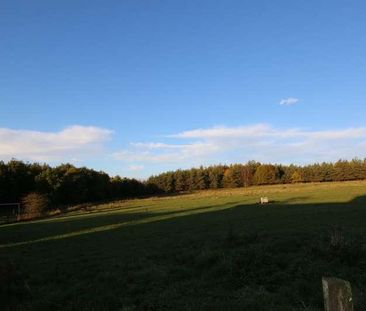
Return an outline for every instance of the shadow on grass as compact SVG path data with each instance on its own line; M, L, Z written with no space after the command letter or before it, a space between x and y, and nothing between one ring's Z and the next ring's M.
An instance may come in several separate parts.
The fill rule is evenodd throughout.
M195 193L192 191L184 191L186 192L170 193L164 193L158 194L144 195L133 197L128 197L120 199L114 199L103 201L105 200L99 201L82 203L78 204L71 205L62 205L55 207L58 208L61 212L60 216L64 215L72 210L73 211L90 212L88 211L93 210L94 205L99 205L115 203L126 202L133 200L145 199L160 198L168 198L181 197Z
M217 206L213 205L166 212L154 212L153 207L149 213L144 205L140 212L135 212L139 207L134 207L126 209L114 209L107 215L102 212L85 215L75 215L60 219L56 218L51 221L14 224L14 226L23 225L15 236L11 225L0 227L1 233L0 248L4 248L75 237L82 235L120 229L124 227L173 220L178 217L192 218L198 216L202 218L211 217L226 219L228 225L243 220L250 226L253 222L261 219L265 226L273 227L275 223L283 225L282 230L296 229L310 222L314 225L326 225L330 222L345 225L352 225L359 222L363 223L363 219L359 218L360 204L366 202L366 196L359 196L348 202L336 203L288 204L309 197L297 197L282 201L274 201L267 205L251 204L237 204L240 202L230 202ZM22 240L22 231L32 235L31 240ZM44 234L52 231L52 236ZM294 221L294 217L301 221ZM122 210L126 213L117 213ZM134 212L125 212L129 209Z
M366 196L359 196L348 202L338 203L291 204L278 202L264 206L234 202L218 206L206 206L180 211L153 213L142 212L127 214L97 215L68 221L44 223L30 223L25 226L1 228L1 236L5 230L8 236L1 250L29 274L29 284L33 295L29 303L32 309L43 310L51 309L58 310L222 310L322 310L321 287L321 276L337 276L350 280L355 289L355 303L361 311L366 302L363 285L366 274L365 230L366 224ZM336 248L332 247L328 234L332 225L342 226L345 242Z
M74 237L80 235L118 229L121 227L135 225L150 222L162 221L170 218L186 216L192 214L208 212L213 209L224 209L229 208L238 202L229 202L218 206L209 206L199 207L168 212L154 212L153 208L150 212L146 212L147 208L143 207L140 212L126 212L126 210L131 211L139 209L139 207L126 208L120 209L114 209L107 215L102 212L84 215L75 215L67 217L61 219L57 218L53 218L48 221L38 221L17 223L0 227L1 233L0 248L17 246ZM21 241L23 233L27 233L28 237L30 232L32 240ZM54 233L48 236L44 236L48 232ZM15 229L17 232L17 236L13 234ZM6 244L10 239L12 242ZM125 213L117 213L123 211Z

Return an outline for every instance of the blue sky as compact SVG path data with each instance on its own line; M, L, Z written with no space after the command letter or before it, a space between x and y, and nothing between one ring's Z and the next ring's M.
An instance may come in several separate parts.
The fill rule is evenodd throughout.
M217 163L243 162L254 159L266 162L301 163L320 161L333 161L340 158L366 157L366 3L362 1L162 1L154 0L108 1L80 1L76 0L54 1L36 0L32 1L2 0L0 6L0 161L15 158L54 164L69 162L124 176L145 177L165 170Z

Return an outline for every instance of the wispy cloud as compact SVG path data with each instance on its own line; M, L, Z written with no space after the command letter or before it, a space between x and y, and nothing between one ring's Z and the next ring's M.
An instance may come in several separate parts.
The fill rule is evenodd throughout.
M288 98L281 99L280 101L280 105L290 106L293 105L297 104L299 101L299 99L297 98L292 97L288 97Z
M142 165L131 165L127 168L131 171L140 171L144 169L144 166Z
M122 168L126 174L140 174L146 177L147 172L154 173L169 169L186 168L194 166L222 163L245 162L252 159L264 162L296 163L300 164L318 161L333 161L342 158L349 159L355 157L364 158L366 154L366 127L316 130L293 128L279 128L266 124L255 124L233 127L222 126L217 127L193 129L164 136L158 141L142 142L132 142L125 148L113 152L107 148L106 143L112 136L112 131L104 128L83 126L71 126L56 132L46 132L0 128L0 160L7 160L13 157L23 160L47 162L84 162L88 160L95 161L104 156L109 156L109 162L102 168L108 170L108 165L114 165Z
M174 163L180 163L183 165L188 163L200 161L204 161L208 155L218 152L219 146L211 143L194 142L189 144L181 144L149 143L146 144L142 143L134 143L130 144L130 148L113 153L112 157L117 160L136 163L136 162L149 163L165 163L169 164Z
M126 162L140 163L146 165L159 163L164 171L164 165L173 165L177 167L188 167L194 165L205 165L215 163L220 163L242 162L253 159L265 162L306 163L317 161L333 161L342 158L364 157L366 153L366 127L315 131L293 128L276 128L267 124L258 124L236 127L217 127L185 131L167 136L165 140L170 140L174 139L174 143L165 142L133 143L127 148L113 154L113 158Z
M169 135L168 137L172 137L188 139L189 138L212 139L230 138L228 139L238 138L242 139L247 138L275 137L280 138L289 138L293 137L302 138L325 139L356 138L366 137L366 127L352 128L328 130L317 131L303 130L297 128L281 129L275 128L267 124L259 124L255 125L234 127L216 127L205 129L199 129L181 132L173 135ZM150 145L150 143L142 145Z
M0 160L7 160L14 157L21 160L40 161L45 161L49 162L56 161L75 161L80 158L90 157L102 151L104 143L111 138L112 131L107 129L90 126L82 126L77 125L68 127L60 131L56 132L46 132L26 130L17 130L5 128L0 128Z
M169 137L182 138L225 138L230 137L228 138L241 137L253 137L261 135L268 132L272 129L268 125L264 124L258 124L256 125L245 126L235 127L217 127L206 129L197 129L186 131L173 135L169 135Z

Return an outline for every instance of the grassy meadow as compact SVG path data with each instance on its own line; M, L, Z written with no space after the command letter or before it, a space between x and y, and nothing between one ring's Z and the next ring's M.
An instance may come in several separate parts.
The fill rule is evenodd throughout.
M347 279L352 283L356 310L362 310L366 302L366 182L343 182L268 186L234 189L210 190L174 196L131 200L95 205L74 206L66 213L45 219L0 226L0 257L3 287L1 300L9 310L258 310L323 310L321 276L332 276ZM263 207L258 204L260 196L268 196L272 204Z

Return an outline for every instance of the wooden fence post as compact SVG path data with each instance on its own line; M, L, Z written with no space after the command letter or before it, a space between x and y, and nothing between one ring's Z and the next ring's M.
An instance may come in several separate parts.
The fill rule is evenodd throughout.
M341 279L333 278L322 278L322 282L323 290L325 311L353 311L353 303L351 287L350 283Z

